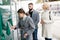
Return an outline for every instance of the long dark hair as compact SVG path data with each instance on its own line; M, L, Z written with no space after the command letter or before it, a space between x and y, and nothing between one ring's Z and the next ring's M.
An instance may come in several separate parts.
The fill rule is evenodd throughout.
M21 8L17 11L18 15L20 13L24 13L25 15L25 11Z

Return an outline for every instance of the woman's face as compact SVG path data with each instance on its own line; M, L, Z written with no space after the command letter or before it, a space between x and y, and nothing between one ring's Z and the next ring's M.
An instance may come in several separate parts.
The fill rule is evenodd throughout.
M20 18L23 18L24 17L24 13L20 13L18 14Z
M46 5L43 5L43 9L46 9Z
M42 6L43 10L48 10L49 8L47 4L43 4L43 8Z

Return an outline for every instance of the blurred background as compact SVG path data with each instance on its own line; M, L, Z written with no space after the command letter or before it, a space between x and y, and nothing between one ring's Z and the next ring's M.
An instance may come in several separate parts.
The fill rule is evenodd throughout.
M54 16L54 23L52 29L53 34L52 32L53 38L53 40L60 40L60 0L0 0L0 11L3 11L1 12L0 13L2 13L4 21L4 22L10 19L9 24L10 22L9 27L13 26L10 24L16 25L17 23L18 17L17 19L18 14L17 16L17 10L21 8L23 8L25 11L26 13L28 10L28 3L32 2L34 5L34 9L38 11L40 16L42 11L42 6L44 2L48 2L46 3L50 4L50 10L53 12ZM19 29L17 30L13 30L11 31L11 35L9 36L7 36L5 30L4 32L6 39L7 40L20 40L20 33ZM38 40L44 40L44 38L42 36L42 27L39 21L38 28L39 26L38 31ZM40 18L41 20L41 15ZM11 22L12 22L12 23L11 24Z

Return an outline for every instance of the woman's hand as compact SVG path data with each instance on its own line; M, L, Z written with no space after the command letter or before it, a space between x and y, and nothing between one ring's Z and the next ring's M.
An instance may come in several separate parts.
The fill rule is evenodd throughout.
M43 19L42 18L40 23L43 24L45 23Z
M28 34L26 32L24 35L24 38L27 38Z
M12 26L11 29L15 29L16 27L17 26Z

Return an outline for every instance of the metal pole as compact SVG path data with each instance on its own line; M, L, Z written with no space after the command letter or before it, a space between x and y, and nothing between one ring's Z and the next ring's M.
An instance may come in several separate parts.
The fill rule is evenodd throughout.
M15 1L15 9L16 19L17 21L17 3ZM19 40L19 36L18 29L17 30L17 40Z
M13 1L10 0L10 11L12 17L12 6L11 2ZM11 31L11 37L13 34L12 40L14 40L14 30Z

